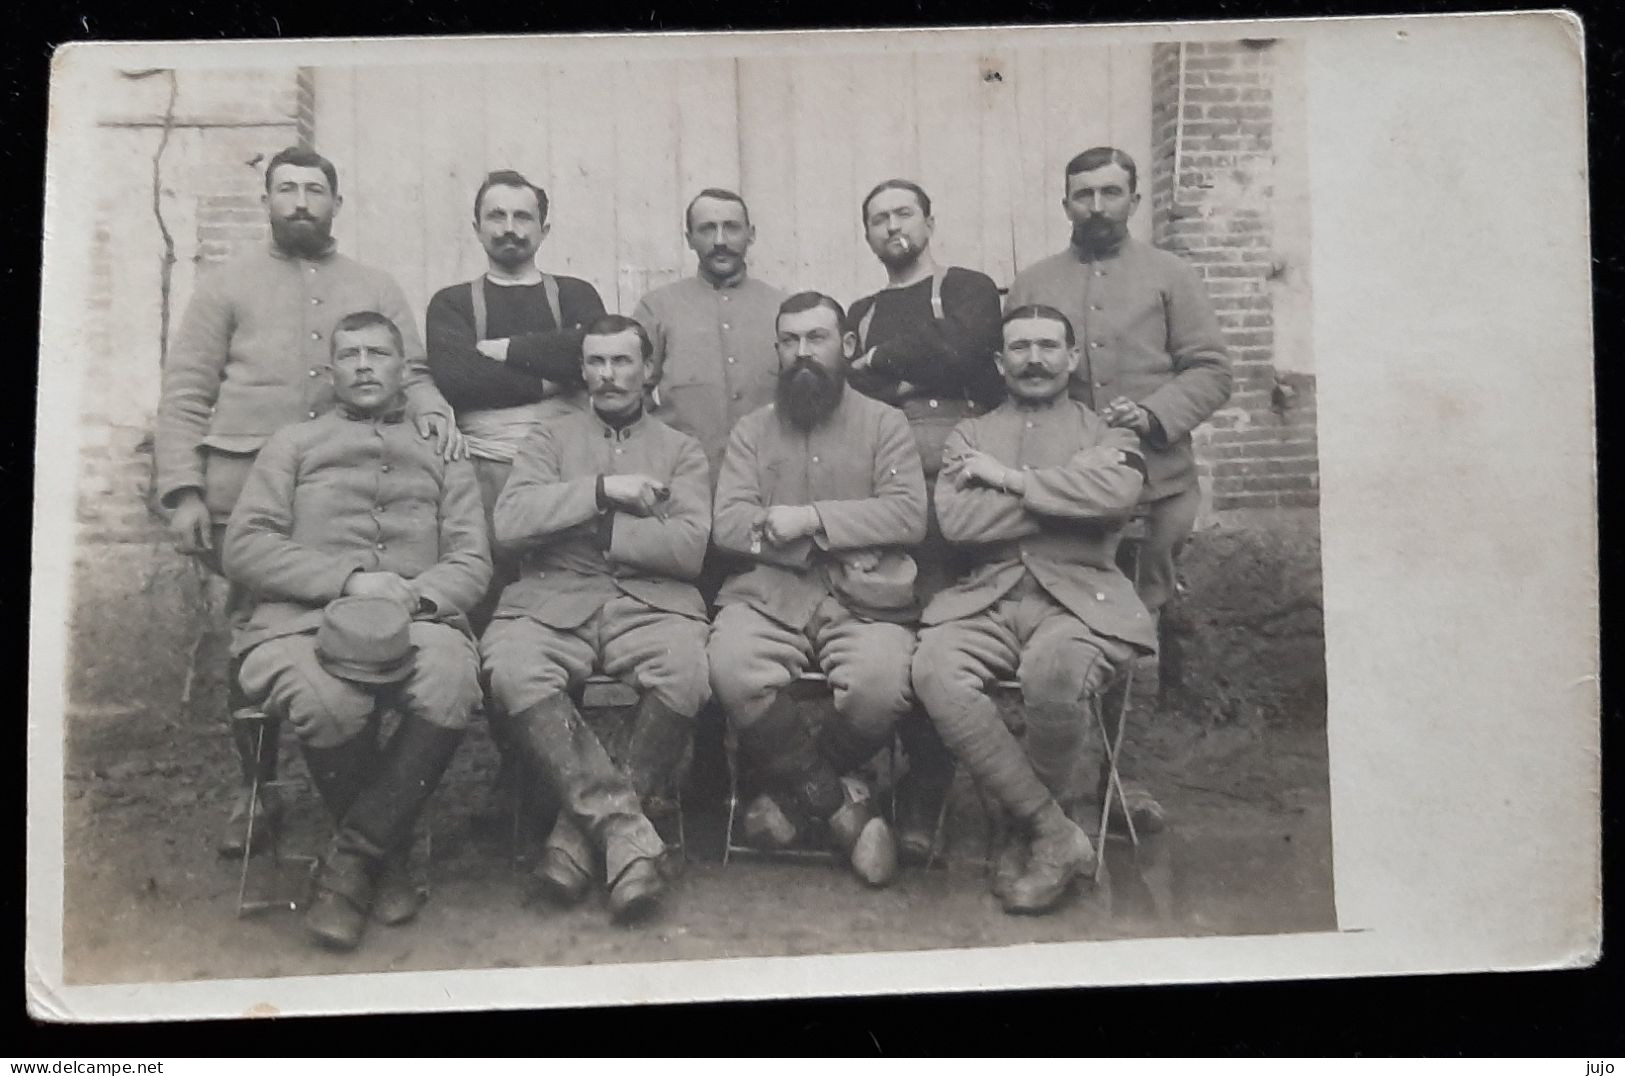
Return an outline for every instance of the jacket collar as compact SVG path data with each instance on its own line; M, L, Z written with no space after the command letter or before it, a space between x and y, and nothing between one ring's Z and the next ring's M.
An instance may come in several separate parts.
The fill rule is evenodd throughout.
M266 241L267 248L272 256L280 260L289 261L303 260L308 261L328 261L337 253L336 240L330 239L322 251L312 256L290 253L279 246L273 238Z
M641 408L637 416L630 422L618 428L605 421L591 405L590 400L587 409L592 421L605 439L624 441L630 439L647 426L648 413L646 405Z
M397 424L405 420L406 406L404 400L400 405L380 414L368 414L353 410L347 405L342 402L338 404L337 411L346 419L359 422L371 422L380 421L387 424Z

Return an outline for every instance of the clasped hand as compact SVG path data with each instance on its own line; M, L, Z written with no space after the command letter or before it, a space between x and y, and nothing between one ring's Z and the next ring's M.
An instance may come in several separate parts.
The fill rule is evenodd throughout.
M387 598L400 604L409 614L416 610L419 597L406 580L394 572L384 571L369 572L361 571L352 574L345 582L343 593L349 596L362 596Z
M815 508L811 506L796 506L778 505L760 512L752 529L774 545L786 545L817 532L821 525L821 521Z
M639 517L657 516L664 519L665 507L670 497L670 486L649 476L640 474L608 475L604 477L604 494L617 508Z

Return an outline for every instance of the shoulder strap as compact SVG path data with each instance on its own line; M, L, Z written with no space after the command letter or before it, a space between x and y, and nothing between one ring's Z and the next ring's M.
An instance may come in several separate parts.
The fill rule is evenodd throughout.
M541 273L541 279L547 304L557 329L562 329L566 327L562 316L557 278L547 273Z
M942 295L942 286L947 270L939 265L933 272L931 279L930 303L933 316L936 321L941 322L945 317ZM857 329L860 353L867 349L866 342L869 329L877 302L873 300L859 322ZM878 300L878 292L873 299Z
M471 283L473 313L476 342L487 339L488 318L486 296L486 276L482 274ZM553 275L542 273L541 279L547 304L556 328L564 328L560 302L558 281Z
M485 340L487 328L486 277L482 274L471 282L471 287L475 337L476 342Z
M860 320L857 328L858 342L858 350L860 355L867 350L866 342L870 325L873 319L876 303L873 299Z

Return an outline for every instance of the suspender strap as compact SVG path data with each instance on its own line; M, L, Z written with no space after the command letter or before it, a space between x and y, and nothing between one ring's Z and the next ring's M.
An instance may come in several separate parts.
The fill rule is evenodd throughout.
M945 320L945 316L941 290L946 269L939 266L932 272L930 301L933 318L939 323ZM867 350L867 338L877 302L871 304L860 320L857 331L860 352Z
M486 289L487 279L483 274L471 282L473 315L476 341L487 340L488 319ZM541 279L547 304L556 328L564 328L559 296L559 289L556 277L543 273ZM940 309L940 302L936 308Z

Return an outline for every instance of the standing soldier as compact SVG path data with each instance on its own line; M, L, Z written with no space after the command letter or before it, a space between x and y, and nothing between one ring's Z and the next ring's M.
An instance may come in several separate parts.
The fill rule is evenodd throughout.
M868 244L887 271L887 287L852 304L849 314L858 337L858 357L852 364L851 385L860 391L904 411L920 454L929 500L947 436L961 419L995 407L1005 392L993 359L999 347L1000 308L997 287L989 276L967 268L939 266L929 249L935 226L929 196L918 184L903 178L880 182L864 199L860 212ZM905 861L925 862L930 856L935 821L953 774L952 761L925 715L916 713L901 723L898 730L907 751L908 769L898 791L898 847ZM923 603L958 575L952 547L942 539L933 508L928 518L927 538L914 552L919 571L917 589Z
M745 256L757 235L744 200L732 191L709 187L695 196L685 211L685 238L698 260L697 273L642 296L632 315L645 327L652 341L654 372L651 388L657 412L669 425L698 439L706 454L714 483L729 434L738 420L772 400L779 369L775 347L774 319L785 293L749 275Z
M867 787L850 773L874 756L912 705L907 664L914 646L915 569L908 551L925 536L926 501L918 454L902 414L846 388L846 370L857 345L838 303L823 294L805 291L783 302L777 321L779 359L784 363L775 402L742 419L731 436L717 488L713 530L717 548L748 558L752 566L725 582L708 648L714 692L738 734L741 752L770 786L745 812L748 837L787 845L803 814L827 826L832 842L869 884L886 885L896 874L896 846L890 827L875 811ZM832 690L835 714L814 738L784 691L809 665L823 669Z
M604 314L604 305L593 285L573 277L544 273L536 264L537 251L549 232L547 194L516 171L502 170L489 173L475 195L473 229L487 256L486 271L473 281L441 288L429 302L426 318L427 360L434 381L453 408L472 457L488 525L518 450L530 433L548 418L580 408L582 327ZM495 573L491 592L472 616L476 630L483 631L500 590L517 576L514 564L493 545Z
M1096 146L1076 156L1066 165L1063 207L1073 226L1070 248L1020 271L1010 289L1005 309L1043 303L1064 313L1077 336L1081 359L1068 387L1072 397L1095 409L1112 427L1129 429L1139 436L1148 472L1141 499L1149 531L1138 553L1138 593L1154 619L1176 593L1175 559L1194 524L1200 501L1191 431L1228 400L1233 379L1220 328L1200 279L1193 268L1177 256L1130 237L1127 222L1140 202L1135 161L1120 149ZM1136 827L1152 832L1163 825L1163 810L1145 789L1128 784L1125 795ZM1115 717L1121 710L1114 703L1106 708Z
M416 429L447 460L462 455L462 440L451 420L451 409L430 381L407 301L390 275L337 253L331 235L333 221L342 204L335 165L311 149L297 145L276 153L266 168L263 202L269 218L272 241L201 275L164 368L156 428L156 491L160 504L171 511L170 528L178 549L219 570L219 547L227 521L261 445L281 427L325 414L333 405L332 381L324 375L334 325L345 313L375 309L400 327L404 345L406 399ZM243 841L251 781L257 766L263 781L275 779L278 726L269 724L260 758L244 725L230 723L244 781L218 848L223 855L247 854ZM280 800L269 790L259 798L254 833L269 839L280 815ZM226 677L229 711L243 705L234 662ZM227 615L234 625L241 623L245 596L228 589Z

